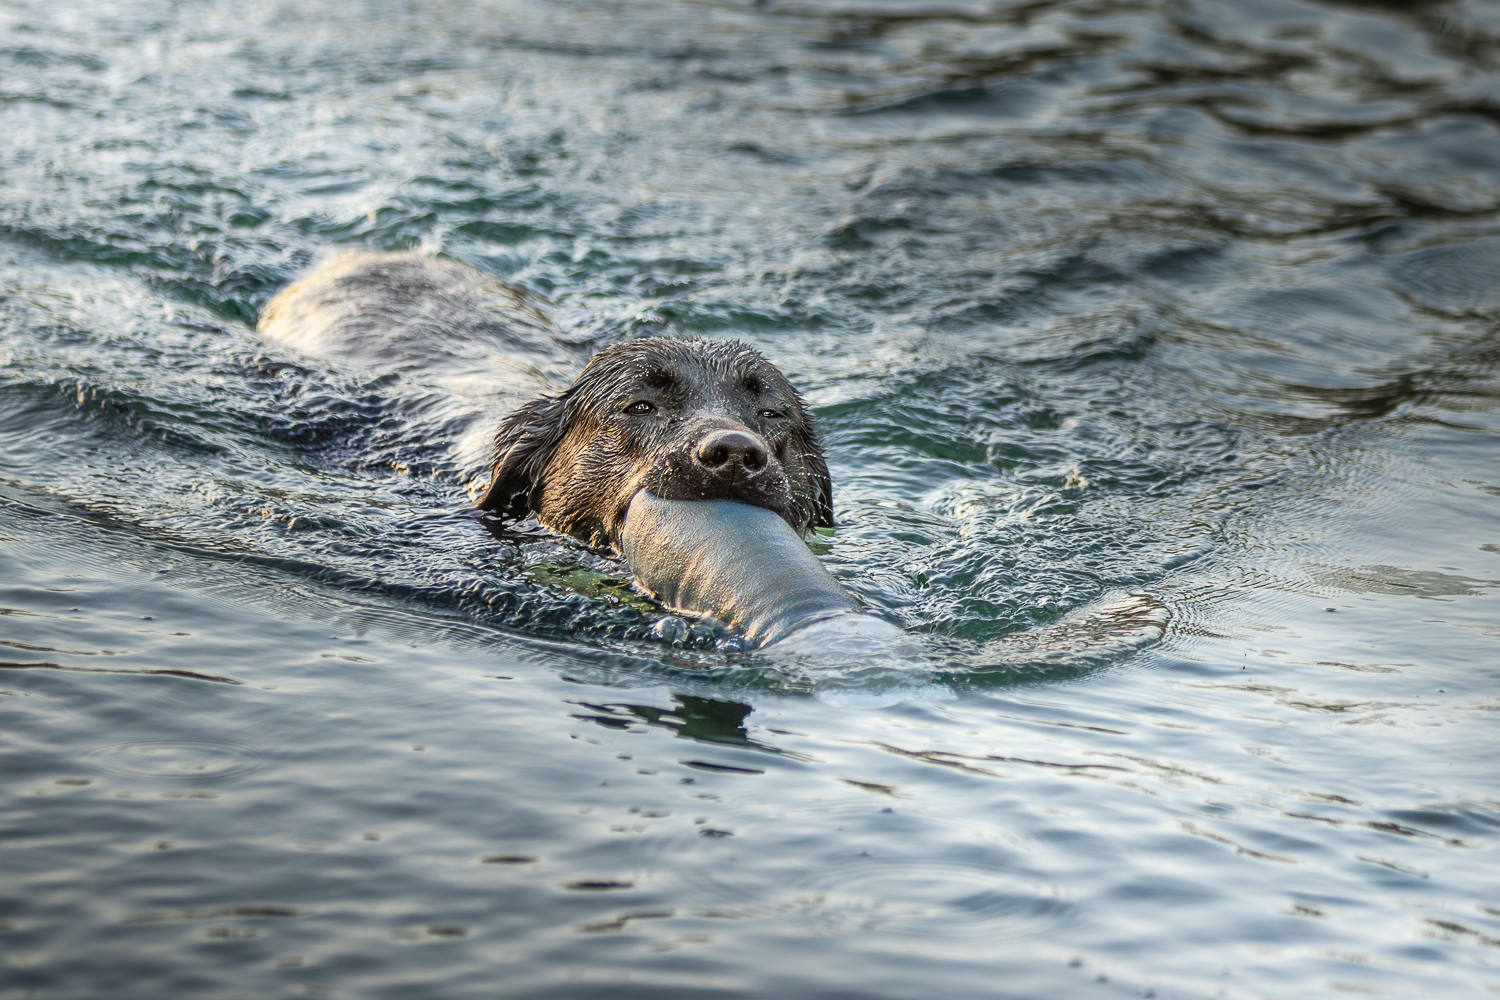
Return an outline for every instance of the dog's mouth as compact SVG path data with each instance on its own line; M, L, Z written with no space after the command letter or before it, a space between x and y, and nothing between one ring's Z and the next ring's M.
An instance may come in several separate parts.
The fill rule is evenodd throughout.
M634 488L623 493L615 509L611 531L611 542L618 549L630 507L639 494L646 493L664 501L730 501L768 510L776 514L798 533L806 529L800 521L784 475L764 473L747 482L714 480L703 482L686 481L669 473L654 477L643 477Z
M716 467L707 467L692 456L676 456L648 471L640 480L637 490L644 489L662 500L677 501L730 501L771 510L788 522L794 530L801 531L805 526L799 522L788 478L778 461L773 457L763 455L753 464L726 464Z
M786 476L765 472L758 475L693 479L688 477L670 476L659 479L649 477L643 486L662 499L673 500L727 500L776 509L778 499L788 496Z
M807 529L806 503L800 501L782 458L764 437L740 423L726 420L688 423L668 445L633 449L634 474L625 478L612 496L613 508L606 523L599 526L611 546L619 549L630 505L644 491L661 500L672 502L703 502L726 501L771 511L799 534Z

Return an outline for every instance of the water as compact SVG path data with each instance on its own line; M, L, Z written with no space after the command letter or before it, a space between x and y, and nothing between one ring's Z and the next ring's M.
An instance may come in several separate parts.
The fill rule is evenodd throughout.
M100 3L0 5L0 747L3 753L0 997L1344 997L1486 997L1500 992L1500 797L1493 760L1500 665L1500 218L1500 6L1493 3L1069 2L1016 3L414 2ZM654 610L612 583L611 566L532 530L495 535L472 517L451 454L453 400L419 378L380 378L277 351L252 333L259 306L322 252L341 246L438 250L550 298L571 350L661 331L749 339L780 364L816 407L837 487L838 534L816 544L831 570L925 645L863 664L669 647L651 633Z

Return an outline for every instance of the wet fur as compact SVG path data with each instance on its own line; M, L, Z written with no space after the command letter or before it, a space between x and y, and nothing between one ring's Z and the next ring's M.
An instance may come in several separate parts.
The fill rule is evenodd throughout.
M728 499L774 510L800 534L815 526L832 527L831 482L812 420L800 396L769 361L742 342L647 338L608 346L593 358L568 390L531 401L505 419L497 435L491 483L478 505L494 513L518 517L533 513L550 529L600 545L618 548L626 510L641 488L669 500ZM765 443L767 465L753 474L740 467L732 475L712 474L693 459L700 441L717 430L747 431ZM650 414L629 413L626 408L645 400L655 408Z
M489 463L491 479L478 505L494 514L519 518L534 514L546 527L597 545L618 548L626 509L641 488L667 500L730 499L773 510L798 532L832 524L831 483L812 420L801 398L775 366L743 342L647 338L606 346L580 370L572 349L561 342L541 303L524 292L455 261L415 254L345 251L328 258L278 293L263 310L257 329L269 340L301 352L359 365L368 371L439 391L422 397L428 433L460 427L453 451L465 479ZM749 436L765 449L764 467L713 470L695 458L706 438L725 432ZM655 408L650 415L625 413L630 404L645 400ZM487 429L506 412L492 446Z

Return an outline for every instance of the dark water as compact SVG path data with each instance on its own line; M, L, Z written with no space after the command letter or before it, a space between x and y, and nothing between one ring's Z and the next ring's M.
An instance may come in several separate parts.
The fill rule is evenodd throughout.
M1475 2L692 2L112 2L0 4L0 269L0 998L320 997L1486 997L1500 993L1500 787L1494 763L1500 683L1500 4ZM417 378L383 379L278 352L252 333L258 307L318 255L336 246L437 250L549 297L575 350L658 331L747 338L779 362L815 405L831 453L840 530L819 544L830 569L926 643L922 653L855 664L662 646L649 607L609 586L587 554L536 533L496 537L471 517L450 448L454 399Z

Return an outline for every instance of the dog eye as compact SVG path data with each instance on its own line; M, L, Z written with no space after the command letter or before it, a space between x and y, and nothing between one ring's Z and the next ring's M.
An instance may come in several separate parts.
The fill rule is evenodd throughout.
M634 402L625 408L625 412L631 414L645 414L654 412L656 408L652 403L642 400Z
M759 417L767 419L773 419L780 418L784 415L782 413L773 409L763 409L758 412Z

